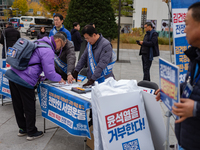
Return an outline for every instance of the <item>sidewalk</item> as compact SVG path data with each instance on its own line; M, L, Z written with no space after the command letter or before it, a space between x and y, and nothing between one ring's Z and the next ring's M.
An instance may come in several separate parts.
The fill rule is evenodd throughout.
M12 104L8 105L0 106L0 150L83 150L84 144L84 137L76 137L69 134L61 128L47 130L43 137L32 141L27 141L25 137L17 137L18 130L12 106ZM117 80L124 79L134 79L138 81L138 82L142 80L143 76L141 59L139 55L139 50L127 49L120 49L119 58L120 62L115 63L113 71ZM154 58L154 60L151 69L151 81L156 82L159 86L158 58ZM37 112L36 125L38 128L38 130L43 130L43 118L41 115L41 111L38 99L37 100ZM171 116L170 125L170 144L174 144L177 142L173 131L174 125L174 120ZM160 51L162 57L170 62L169 51ZM160 102L164 119L166 123L165 113L168 109ZM46 121L47 128L56 126L56 125L48 121ZM88 146L85 150L91 150ZM2 49L1 45L0 49Z

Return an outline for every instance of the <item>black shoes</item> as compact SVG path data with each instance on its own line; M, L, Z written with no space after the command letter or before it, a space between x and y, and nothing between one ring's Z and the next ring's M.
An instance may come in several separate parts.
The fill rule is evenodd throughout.
M27 140L29 140L30 141L41 137L45 134L41 131L37 131L37 132L31 135L29 135L27 136Z
M21 137L27 135L27 134L26 130L24 130L20 128L19 131L18 136Z

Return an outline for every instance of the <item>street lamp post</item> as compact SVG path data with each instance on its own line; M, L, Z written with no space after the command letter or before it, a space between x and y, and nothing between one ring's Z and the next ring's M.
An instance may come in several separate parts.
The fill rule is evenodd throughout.
M119 10L118 23L118 37L117 50L117 61L119 61L119 49L120 35L120 23L121 9L121 0L119 0Z

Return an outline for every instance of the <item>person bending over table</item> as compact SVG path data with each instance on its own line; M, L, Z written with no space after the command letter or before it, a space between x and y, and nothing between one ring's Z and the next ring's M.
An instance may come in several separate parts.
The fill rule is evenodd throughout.
M13 104L14 111L19 130L18 136L23 136L28 135L26 140L33 140L42 136L43 136L43 132L38 130L36 126L35 127L36 117L35 91L34 87L37 83L40 75L44 70L45 77L50 80L53 81L66 84L65 80L62 79L60 75L56 73L54 66L54 53L64 47L66 39L64 35L60 33L56 33L55 35L49 38L47 37L42 38L44 39L37 40L39 41L43 41L47 43L47 44L51 46L51 48L47 47L42 47L36 48L32 55L30 59L29 64L33 64L35 65L30 65L24 70L18 70L14 68L12 68L6 71L5 76L9 81L10 90Z

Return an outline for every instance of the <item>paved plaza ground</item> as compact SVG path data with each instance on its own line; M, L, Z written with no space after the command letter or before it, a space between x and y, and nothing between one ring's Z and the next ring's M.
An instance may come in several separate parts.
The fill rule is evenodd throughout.
M84 144L84 137L78 137L71 135L61 128L53 129L47 131L42 138L37 139L33 141L27 141L25 137L17 137L18 130L12 106L12 104L8 105L0 106L0 150L83 150ZM138 49L120 49L119 56L119 62L115 63L113 70L116 80L125 79L131 80L134 79L138 81L141 81L143 77L141 56L140 58ZM158 58L154 58L151 69L151 80L159 85ZM37 112L36 125L39 130L43 130L43 118L41 115L41 111L38 99L37 100ZM175 144L177 141L174 134L174 118L171 117L170 122L170 131L169 135L170 140L170 144ZM170 52L160 50L160 57L170 61ZM160 102L159 102L161 106L162 110L163 117L166 125L167 119L164 114L168 109ZM47 127L53 127L56 125L46 120ZM86 150L91 150L87 145ZM0 50L3 48L0 46Z

